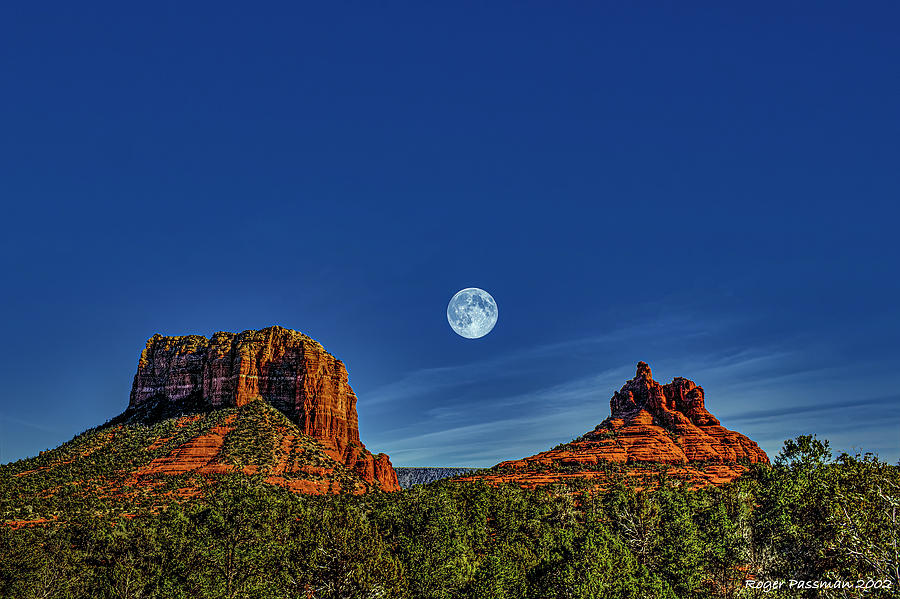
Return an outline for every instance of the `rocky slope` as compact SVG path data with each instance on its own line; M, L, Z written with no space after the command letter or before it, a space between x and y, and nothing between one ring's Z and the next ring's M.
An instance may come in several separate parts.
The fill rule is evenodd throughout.
M464 475L475 469L471 468L434 467L395 467L395 468L401 488L409 488L415 485L427 484L444 479Z
M703 389L690 380L679 377L664 386L653 380L650 366L639 361L635 377L627 382L610 400L610 416L592 430L571 442L524 459L504 462L496 466L487 474L460 478L459 480L486 480L490 482L515 482L527 487L584 479L606 479L612 471L639 479L638 485L646 485L654 473L663 470L696 486L729 482L747 470L750 463L769 463L767 455L748 437L725 428L706 408Z
M387 486L380 481L371 482L339 460L334 452L303 431L284 414L258 397L242 406L222 407L179 416L150 418L139 409L83 433L61 446L35 457L0 466L0 522L16 524L33 520L52 520L60 514L76 511L87 502L106 505L111 513L132 514L156 509L173 501L182 501L200 495L205 485L215 480L214 475L233 473L247 475L254 484L274 484L304 494L366 493Z
M36 457L0 466L0 519L16 522L52 518L86 499L98 500L122 512L140 511L198 495L215 474L236 473L249 476L258 484L275 484L305 494L365 493L376 490L399 491L397 476L386 454L373 455L359 439L355 395L350 387L345 366L306 335L278 326L261 330L216 334L209 340L200 336L168 337L153 335L141 354L127 410L112 420ZM22 514L20 506L31 506Z
M382 454L374 455L360 442L356 408L357 398L350 386L344 364L326 351L320 344L302 333L273 325L260 331L249 330L241 333L217 332L209 339L198 335L167 337L157 334L150 338L141 354L133 384L127 414L141 412L162 414L227 407L240 407L259 398L282 412L306 434L318 441L333 458L355 472L368 482L390 491L400 489L388 456Z

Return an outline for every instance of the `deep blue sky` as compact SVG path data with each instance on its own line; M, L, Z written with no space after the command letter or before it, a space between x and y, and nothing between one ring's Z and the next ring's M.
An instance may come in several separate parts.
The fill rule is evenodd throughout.
M4 4L0 11L0 172L3 339L0 346L0 462L14 460L56 445L124 410L139 352L151 334L209 334L279 324L307 332L345 362L358 397L362 439L372 450L389 452L395 465L485 465L534 453L582 434L608 416L610 397L645 359L662 382L683 375L706 387L708 406L728 427L747 433L774 456L785 438L815 432L838 448L872 450L893 462L900 458L900 252L897 241L900 189L900 44L898 3L765 3L756 5L617 3L285 3L269 7L222 2L204 5L45 2ZM500 320L491 335L473 342L454 335L445 319L446 304L454 292L469 285L487 289L499 302Z

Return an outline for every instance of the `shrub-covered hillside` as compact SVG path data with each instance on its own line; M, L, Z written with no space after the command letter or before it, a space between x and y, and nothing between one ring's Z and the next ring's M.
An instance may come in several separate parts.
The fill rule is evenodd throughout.
M570 486L524 490L516 486L444 481L395 493L324 496L298 495L254 477L232 472L214 477L195 500L170 503L134 517L117 516L103 509L105 500L67 504L56 522L22 527L0 526L0 597L284 598L305 597L505 598L826 597L896 597L898 564L896 511L900 497L898 469L869 456L842 456L832 460L826 443L803 437L787 442L773 467L759 465L732 484L693 491L663 478L654 491L636 492L618 483L601 492ZM759 581L786 580L839 581L891 588L798 591L787 588L769 593L745 586L748 577ZM5 503L15 491L7 476L4 480Z
M371 485L332 457L317 440L305 434L283 414L263 401L254 401L243 406L155 418L138 415L117 419L81 434L59 447L35 457L0 466L0 518L7 521L52 520L87 507L112 515L139 512L197 495L208 477L235 470L259 475L269 482L304 492L331 493L368 491Z

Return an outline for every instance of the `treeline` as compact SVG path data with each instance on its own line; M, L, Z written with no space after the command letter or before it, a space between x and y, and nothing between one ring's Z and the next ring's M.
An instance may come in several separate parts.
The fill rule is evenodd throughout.
M869 455L832 458L827 443L808 436L787 442L772 467L756 466L744 477L724 487L690 491L663 476L653 492L635 492L618 483L601 493L582 487L530 489L446 481L393 494L323 497L299 496L244 476L226 474L207 489L203 499L130 518L89 506L52 524L20 528L0 525L0 597L17 598L391 598L507 598L834 597L897 597L900 484L898 469ZM888 581L890 588L815 590L749 588L745 579L761 581L793 580L816 581Z

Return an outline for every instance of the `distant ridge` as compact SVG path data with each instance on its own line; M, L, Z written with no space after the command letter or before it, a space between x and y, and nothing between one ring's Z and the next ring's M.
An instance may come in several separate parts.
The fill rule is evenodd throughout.
M417 485L428 484L442 479L465 475L476 470L475 468L453 467L395 467L400 486L405 489Z

